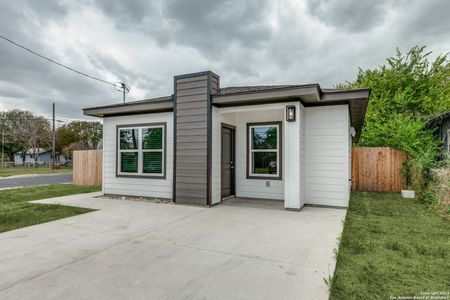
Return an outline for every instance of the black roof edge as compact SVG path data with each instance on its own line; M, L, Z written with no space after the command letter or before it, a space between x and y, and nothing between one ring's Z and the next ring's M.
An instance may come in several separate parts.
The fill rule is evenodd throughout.
M154 98L138 100L134 100L129 102L112 104L108 105L92 107L83 108L82 111L96 109L111 108L123 106L127 106L143 104L155 103L159 103L168 101L169 102L173 101L173 95L169 95L171 96L166 96Z
M285 90L301 88L315 87L319 89L319 92L321 89L319 84L306 84L304 85L288 85L283 87L279 87L275 86L272 88L265 89L261 90L253 90L241 92L236 92L224 94L220 94L220 90L219 88L219 92L215 93L212 94L213 97L222 97L235 95L240 94L245 94L262 93L270 91ZM238 89L239 86L234 87ZM229 87L225 87L223 88L227 88ZM266 86L269 87L271 86Z
M336 89L330 90L324 89L326 90L321 90L322 92L327 94L332 93L342 93L351 92L349 93L355 92L368 91L370 96L371 89L369 88L352 88L350 89Z
M220 76L218 75L212 71L208 70L205 71L195 72L187 74L178 75L174 76L174 79L180 79L192 77L201 76L210 75L214 75L218 77Z

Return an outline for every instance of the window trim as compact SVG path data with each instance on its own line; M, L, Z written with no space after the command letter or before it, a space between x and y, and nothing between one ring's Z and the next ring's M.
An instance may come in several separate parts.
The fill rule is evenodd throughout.
M283 134L282 125L283 121L272 121L268 122L263 122L247 123L246 144L247 159L246 164L246 179L254 179L275 180L282 180L282 161L283 163L282 156L282 132ZM250 164L252 163L251 152L252 154L251 147L251 140L250 131L252 127L265 126L269 125L273 125L278 126L278 145L277 149L278 159L278 174L276 175L265 174L263 175L251 173L251 169Z
M154 123L150 123L128 124L116 125L116 177L131 178L161 179L166 179L167 163L167 122L158 122ZM151 127L159 127L163 128L163 172L161 175L145 173L142 173L142 165L141 167L144 152L152 152L142 149L142 129ZM138 150L131 149L127 152L138 152L138 173L127 173L119 171L120 159L120 152L121 154L119 138L120 140L120 129L135 129L138 128Z

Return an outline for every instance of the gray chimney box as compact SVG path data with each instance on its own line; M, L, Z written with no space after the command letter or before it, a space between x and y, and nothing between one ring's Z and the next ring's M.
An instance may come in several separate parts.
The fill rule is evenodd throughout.
M219 91L220 84L218 75L210 71L194 73L174 77L174 149L173 200L178 203L207 205L211 205L211 154L212 150L211 141L212 137L211 126L212 119L211 112L211 95Z

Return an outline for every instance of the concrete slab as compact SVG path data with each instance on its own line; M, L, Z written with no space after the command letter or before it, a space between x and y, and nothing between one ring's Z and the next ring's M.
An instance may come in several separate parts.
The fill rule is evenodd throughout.
M345 210L308 207L299 212L218 205L210 208L95 198L91 195L66 197L38 201L49 203L61 203L101 209L91 213L0 234L0 299L92 299L187 299L328 299L328 291L322 279L334 271L333 250L336 246L336 238L341 231Z
M228 198L223 200L222 199L221 205L242 207L257 208L275 209L284 210L284 201L279 200L267 199L258 199L252 198L236 197L232 196Z

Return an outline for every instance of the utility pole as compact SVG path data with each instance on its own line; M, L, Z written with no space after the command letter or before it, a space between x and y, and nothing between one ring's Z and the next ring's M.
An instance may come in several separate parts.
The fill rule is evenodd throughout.
M53 113L52 120L53 124L52 133L52 169L56 168L55 167L56 160L55 158L56 154L55 145L56 147L55 124L55 103L52 103L52 109Z
M1 160L2 164L2 168L4 168L4 129L2 129L2 155Z
M125 103L125 97L126 91L126 87L125 83L121 83L122 87L123 97L123 103Z

